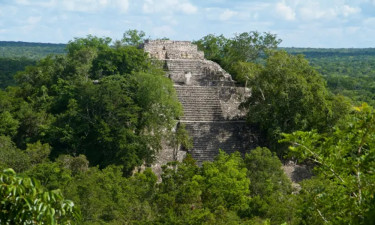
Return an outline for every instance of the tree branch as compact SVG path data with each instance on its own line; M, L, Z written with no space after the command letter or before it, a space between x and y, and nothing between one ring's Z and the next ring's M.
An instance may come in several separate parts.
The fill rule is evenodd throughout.
M345 184L346 183L341 177L341 176L336 173L331 167L327 165L322 162L323 161L321 157L316 153L310 149L305 146L300 144L296 142L292 143L297 146L299 146L305 149L312 154L315 158L312 158L313 161L320 164L321 165L329 169L341 182Z

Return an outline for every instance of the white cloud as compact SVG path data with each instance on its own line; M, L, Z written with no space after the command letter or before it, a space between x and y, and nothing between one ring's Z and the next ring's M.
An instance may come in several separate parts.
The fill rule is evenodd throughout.
M346 28L346 32L351 34L355 34L359 32L360 28L359 26L351 26Z
M328 3L316 1L307 0L299 4L299 14L303 20L317 20L324 19L329 20L334 19L340 17L348 17L357 14L361 12L361 8L354 6L349 5L344 3L344 1L337 0L332 2L328 2Z
M318 46L323 47L344 46L353 39L352 46L374 46L375 24L374 12L375 0L231 0L98 0L0 0L0 39L5 40L43 41L60 42L69 40L76 36L85 36L89 33L100 36L110 36L114 38L120 38L123 31L129 29L136 29L143 30L153 37L165 37L188 40L197 39L210 33L223 34L227 36L245 31L255 30L269 32L277 34L283 39L284 46ZM341 28L336 31L332 28Z
M122 12L126 12L128 10L129 6L129 1L127 0L115 0L115 4L118 8L119 6L120 11Z
M175 25L174 26L179 24L179 23L173 15L165 15L167 16L162 16L161 19L164 20L162 21L171 25Z
M15 0L15 3L19 5L29 5L30 4L29 0Z
M181 12L185 14L193 14L197 12L198 8L189 2L190 1L184 0L144 0L143 7L143 12L146 13L163 13L172 14L177 12Z
M220 14L219 19L222 21L226 21L230 19L234 16L238 14L239 13L234 11L227 9L225 11Z
M197 12L197 7L196 7L190 3L188 2L184 2L186 3L182 3L180 7L179 7L181 11L187 14L193 14Z
M295 20L296 14L294 10L289 6L286 5L285 2L280 2L276 4L276 12L284 19L290 21Z
M96 12L111 7L116 9L122 12L126 12L129 7L129 0L37 0L33 1L27 0L14 0L17 5L31 6L47 8L55 8L59 10L61 9L66 11L81 12Z
M365 19L363 22L364 27L369 27L373 28L375 23L375 17L372 17Z
M205 8L203 14L207 20L223 23L221 22L229 22L248 21L254 19L254 13L247 10L239 10L241 11L227 9L219 8Z
M32 17L28 17L26 21L29 25L34 25L40 22L40 21L42 17L40 16L30 16Z
M164 25L165 26L161 26L155 27L152 29L153 35L155 35L157 37L161 38L166 37L170 37L176 34L175 33L175 32L172 27Z
M109 37L113 34L112 33L110 30L97 28L89 27L91 28L85 29L80 30L75 32L73 36L78 37L82 37L88 35L88 34L100 37Z
M311 20L328 19L332 19L336 17L337 15L337 13L335 9L329 9L329 8L324 10L320 8L318 4L312 4L310 5L301 7L299 10L299 14L303 20Z
M34 32L35 28L38 27L39 24L42 18L41 16L28 16L25 21L22 22L24 22L20 28L21 28L21 32L26 33L30 33Z
M63 0L61 4L65 10L71 11L86 12L90 12L97 11L106 7L108 7L107 6L109 2L108 1L98 0Z
M349 16L353 14L356 14L362 11L361 10L359 7L351 7L347 5L345 5L341 7L341 12L345 17Z
M89 28L87 32L85 33L87 34L91 34L101 37L99 36L103 36L107 37L111 36L112 32L110 30L104 29L93 28Z
M58 6L57 5L57 0L32 0L34 1L26 0L15 0L15 4L17 5L30 6L50 7Z

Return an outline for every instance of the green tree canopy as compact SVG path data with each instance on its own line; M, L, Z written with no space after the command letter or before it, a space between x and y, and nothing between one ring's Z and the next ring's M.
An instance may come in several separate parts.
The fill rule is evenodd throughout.
M194 43L198 45L199 50L204 51L206 59L212 60L218 63L227 71L237 80L238 71L234 67L235 64L239 62L254 62L258 61L266 56L266 52L270 50L276 49L281 42L276 35L269 33L264 33L262 34L256 31L249 32L244 32L239 34L235 34L234 38L227 38L222 35L216 36L212 34L206 36L195 42Z
M123 37L121 41L123 45L129 46L133 46L137 47L144 42L146 34L144 33L146 32L136 30L134 29L128 29L123 35Z
M252 96L242 105L249 110L247 118L250 123L258 124L268 139L271 145L277 142L282 132L292 132L298 130L307 130L314 129L324 130L332 126L341 115L346 113L345 108L337 112L332 112L332 107L337 104L330 99L328 90L326 89L324 81L320 74L309 65L308 61L304 59L302 55L294 56L290 55L283 51L279 51L271 54L262 70L255 66L255 70L252 64L246 65L242 65L242 70L251 73L247 76L249 87L252 87Z
M135 166L147 162L151 162L156 151L161 148L161 139L169 136L176 123L176 119L183 113L171 81L164 76L164 72L158 65L151 62L144 51L133 46L128 45L117 48L110 47L111 39L89 36L85 38L76 38L67 45L68 52L66 56L48 57L38 62L36 66L30 67L16 76L19 87L15 88L14 98L20 98L15 107L10 105L9 101L0 101L6 108L0 111L0 121L5 122L0 125L0 133L6 133L11 136L18 147L24 149L28 143L33 143L40 140L51 145L51 157L56 158L59 154L86 155L91 164L103 167L112 164L122 164L125 172L130 172Z

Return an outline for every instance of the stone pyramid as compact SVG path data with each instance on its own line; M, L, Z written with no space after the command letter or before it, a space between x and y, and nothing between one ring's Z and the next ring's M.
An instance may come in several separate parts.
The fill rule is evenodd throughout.
M187 150L181 149L175 157L167 147L161 151L157 157L157 164L163 164L169 161L176 160L181 160L186 152L190 153L197 161L199 165L204 161L212 161L221 149L229 153L237 151L244 153L257 146L258 141L256 132L246 124L244 118L247 112L239 109L239 105L244 99L250 95L250 90L243 87L238 87L232 79L231 75L222 69L217 63L205 59L203 52L197 50L197 46L187 41L154 40L156 41L146 41L142 47L151 57L164 63L166 74L173 82L179 99L183 106L184 111L184 115L179 122L185 124L189 134L193 139L193 149Z

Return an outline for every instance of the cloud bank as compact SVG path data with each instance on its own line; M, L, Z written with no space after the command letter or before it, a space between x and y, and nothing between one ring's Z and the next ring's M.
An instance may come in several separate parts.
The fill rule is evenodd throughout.
M65 43L75 37L90 34L100 36L109 36L115 39L121 38L123 32L129 29L136 29L143 30L153 38L166 37L179 40L196 40L210 33L231 36L235 33L250 31L270 32L278 35L283 41L282 46L321 47L375 47L375 42L372 38L375 34L375 0L358 0L354 1L344 0L271 0L267 1L259 0L207 0L203 1L199 0L1 0L0 5L0 40L52 42L60 42Z

